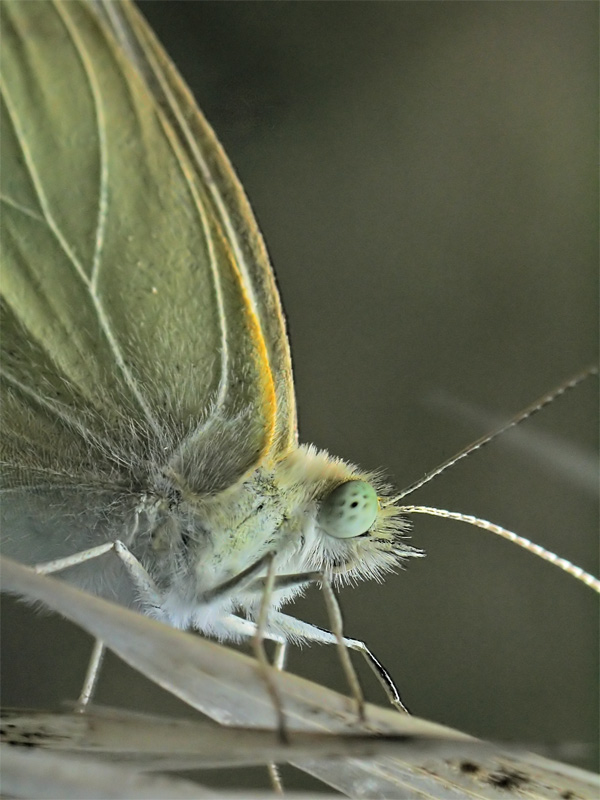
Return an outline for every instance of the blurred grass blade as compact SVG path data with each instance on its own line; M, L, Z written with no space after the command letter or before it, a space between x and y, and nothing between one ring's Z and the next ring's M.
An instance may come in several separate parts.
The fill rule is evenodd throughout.
M6 709L2 711L2 741L8 744L50 749L66 754L93 757L107 761L127 763L139 770L182 770L264 765L273 762L287 761L292 754L297 758L337 759L341 757L368 758L398 755L413 760L421 760L431 754L448 758L457 758L464 755L464 742L396 736L376 736L358 733L336 734L297 732L290 734L290 744L282 744L275 731L253 730L221 726L211 721L179 719L93 706L83 714L73 712L59 713L40 711L22 711ZM473 756L483 753L490 746L474 740L468 746Z
M58 580L36 574L30 569L4 558L1 562L2 589L42 602L100 639L126 662L165 689L221 724L249 727L274 728L276 716L257 663L253 658L200 637L177 630L137 613L87 594ZM366 727L357 725L354 700L291 674L274 672L274 677L281 695L289 729L326 732L357 731L402 734L454 740L469 737L450 729L387 709L370 708Z
M17 749L4 746L0 748L2 763L2 778L1 785L2 797L25 798L29 800L48 800L53 797L62 800L168 800L201 800L205 798L216 798L220 800L239 799L243 796L245 800L273 800L272 790L257 791L240 793L234 790L222 791L206 788L185 779L142 774L120 766L103 764L90 759L72 758L46 751ZM285 794L295 800L314 800L315 794ZM319 800L326 800L334 795L318 793Z
M597 800L599 788L597 776L554 762L483 743L457 731L430 722L369 705L366 724L358 724L352 700L333 691L287 673L275 674L293 743L287 748L281 748L270 734L252 731L253 745L244 738L244 731L232 732L233 739L222 738L221 750L236 749L236 758L272 758L288 761L351 797L424 798L454 798L458 795L496 800L501 789L503 798L520 797L552 799L573 797ZM86 594L55 579L35 574L32 570L6 559L2 561L2 589L42 602L101 639L125 661L164 688L218 722L243 728L272 728L276 719L272 706L254 659L196 636L179 631L115 605ZM154 767L168 769L170 761L193 743L192 739L184 746L181 735L188 723L179 723L170 734L163 726L158 734L147 731L146 752L161 744ZM134 715L113 716L112 745L126 742ZM298 738L298 746L295 750L295 730L330 735L336 740L312 754L309 736ZM197 726L194 733L202 738L204 728ZM66 718L61 732L68 738ZM363 737L360 742L341 733ZM391 742L387 736L397 736L398 742Z
M298 766L348 796L355 798L403 798L453 800L462 797L490 800L507 799L556 800L560 798L576 800L597 800L600 792L599 776L573 767L526 754L522 757L504 753L498 748L481 757L469 758L467 746L464 757L459 759L423 758L421 764L409 763L402 758L382 758L370 760L347 759L341 764L325 761L308 762L305 758Z
M143 774L122 766L102 764L90 759L74 758L46 751L21 749L3 745L0 749L2 764L2 778L1 789L3 797L28 798L77 798L81 800L107 800L111 798L127 798L131 800L173 800L212 797L217 795L190 781L157 775Z

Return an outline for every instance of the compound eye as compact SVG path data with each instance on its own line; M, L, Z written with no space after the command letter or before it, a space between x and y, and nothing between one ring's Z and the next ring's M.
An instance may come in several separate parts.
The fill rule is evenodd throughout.
M370 484L361 480L352 480L338 485L322 502L317 517L317 524L329 535L336 538L352 538L367 532L375 521L378 509L378 500L376 492Z

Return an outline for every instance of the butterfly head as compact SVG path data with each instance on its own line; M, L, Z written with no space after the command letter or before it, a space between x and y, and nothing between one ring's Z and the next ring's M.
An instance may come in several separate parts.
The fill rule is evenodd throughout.
M328 574L339 584L370 578L380 579L385 573L398 568L405 557L421 555L420 551L406 544L405 537L410 525L393 504L386 502L391 490L376 473L363 473L356 467L311 446L302 446L289 455L277 473L282 483L287 485L282 494L297 498L295 508L300 510L300 515L305 567Z

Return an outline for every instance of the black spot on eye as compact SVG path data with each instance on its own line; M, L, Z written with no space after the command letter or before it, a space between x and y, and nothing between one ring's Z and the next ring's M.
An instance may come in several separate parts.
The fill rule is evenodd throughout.
M469 774L477 774L480 770L479 766L473 763L474 762L465 761L460 763L460 769L462 773Z
M354 501L351 503L351 507L353 508L356 508L358 505L358 501Z

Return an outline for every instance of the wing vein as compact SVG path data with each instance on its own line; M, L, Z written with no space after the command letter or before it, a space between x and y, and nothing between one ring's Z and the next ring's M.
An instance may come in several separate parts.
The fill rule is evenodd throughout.
M70 414L68 407L61 403L54 402L22 382L3 367L0 367L0 375L4 380L52 415L61 420L71 431L76 431L87 444L94 448L95 452L103 454L112 465L129 468L131 464L130 460L119 452L114 442L102 437L86 426L80 417Z
M89 282L82 264L77 257L53 217L48 199L44 191L41 179L35 167L32 155L28 147L15 106L4 82L0 76L0 91L5 101L9 116L22 152L25 165L28 171L46 223L84 285L89 288Z
M108 210L108 165L106 131L106 122L101 91L87 52L79 35L68 15L63 12L61 8L57 6L58 11L70 35L86 75L93 102L98 139L99 172L98 205L94 250L90 283L90 291L95 294L97 289L97 280L100 267L106 227Z
M243 247L240 246L239 235L230 221L230 216L217 187L217 182L206 160L203 156L195 137L188 124L178 102L174 97L170 87L165 79L161 69L157 65L153 55L148 48L144 48L145 54L159 83L171 110L177 121L178 125L204 179L207 189L218 212L218 216L233 250L235 263L243 274L244 280L244 287L251 303L252 309L258 321L257 306L253 291L253 285L246 268Z
M54 415L71 428L76 429L87 439L92 438L98 442L98 437L90 430L85 427L79 418L68 413L58 404L41 394L37 392L29 386L21 381L4 368L0 367L0 375L9 383L36 403L47 411Z
M227 325L221 281L216 265L216 256L212 237L205 210L193 180L185 167L177 138L170 123L160 112L159 117L165 134L169 140L184 178L188 186L201 220L214 287L221 331L221 375L218 392L215 402L215 408L219 408L224 402L227 395L229 376L229 357L227 345ZM181 114L161 71L157 64L152 53L140 37L136 40L153 72L155 78L159 83L180 123ZM205 175L205 181L210 182L212 178Z
M126 363L120 347L113 333L105 310L97 291L97 282L101 259L108 210L107 199L108 194L107 185L108 175L106 141L103 110L101 94L84 46L68 15L61 6L55 5L56 9L72 40L86 75L92 96L97 119L97 129L99 141L100 181L98 204L98 213L91 279L87 279L82 269L82 274L103 333L113 355L116 365L144 414L149 425L156 436L161 439L162 430L138 384Z
M143 74L148 73L160 88L160 104L165 103L171 123L187 153L207 194L207 200L232 253L232 260L239 277L249 312L253 315L267 352L267 361L273 378L278 377L276 396L284 402L277 404L277 415L271 436L280 428L277 438L285 451L297 437L295 404L293 393L290 358L282 313L266 250L259 232L255 231L252 213L244 194L207 122L202 120L203 137L197 138L186 114L186 106L181 104L154 50L151 34L135 36L135 40L143 55L142 64L137 66ZM261 296L260 277L254 278L255 267L267 282L264 291L273 293L273 308L261 309ZM280 322L279 338L275 342L270 331L265 328L265 310L268 316L274 311ZM218 163L221 158L224 169L230 172L230 190L235 197L222 193L223 182ZM230 215L229 202L234 204L237 216ZM198 111L189 97L191 116ZM204 151L203 136L208 138L208 153ZM213 166L208 154L214 155L217 166ZM244 230L255 235L246 240ZM266 344L268 336L271 343L271 350ZM127 7L127 13L135 13Z
M0 202L1 202L31 218L39 223L46 224L46 220L35 211L21 204L4 194L0 193Z
M227 394L229 375L229 355L227 345L227 324L221 280L216 264L217 259L212 235L204 206L193 181L185 167L177 140L169 123L160 115L161 124L170 143L194 202L194 207L198 214L202 228L207 249L207 254L213 281L221 333L221 374L215 407L221 406Z

